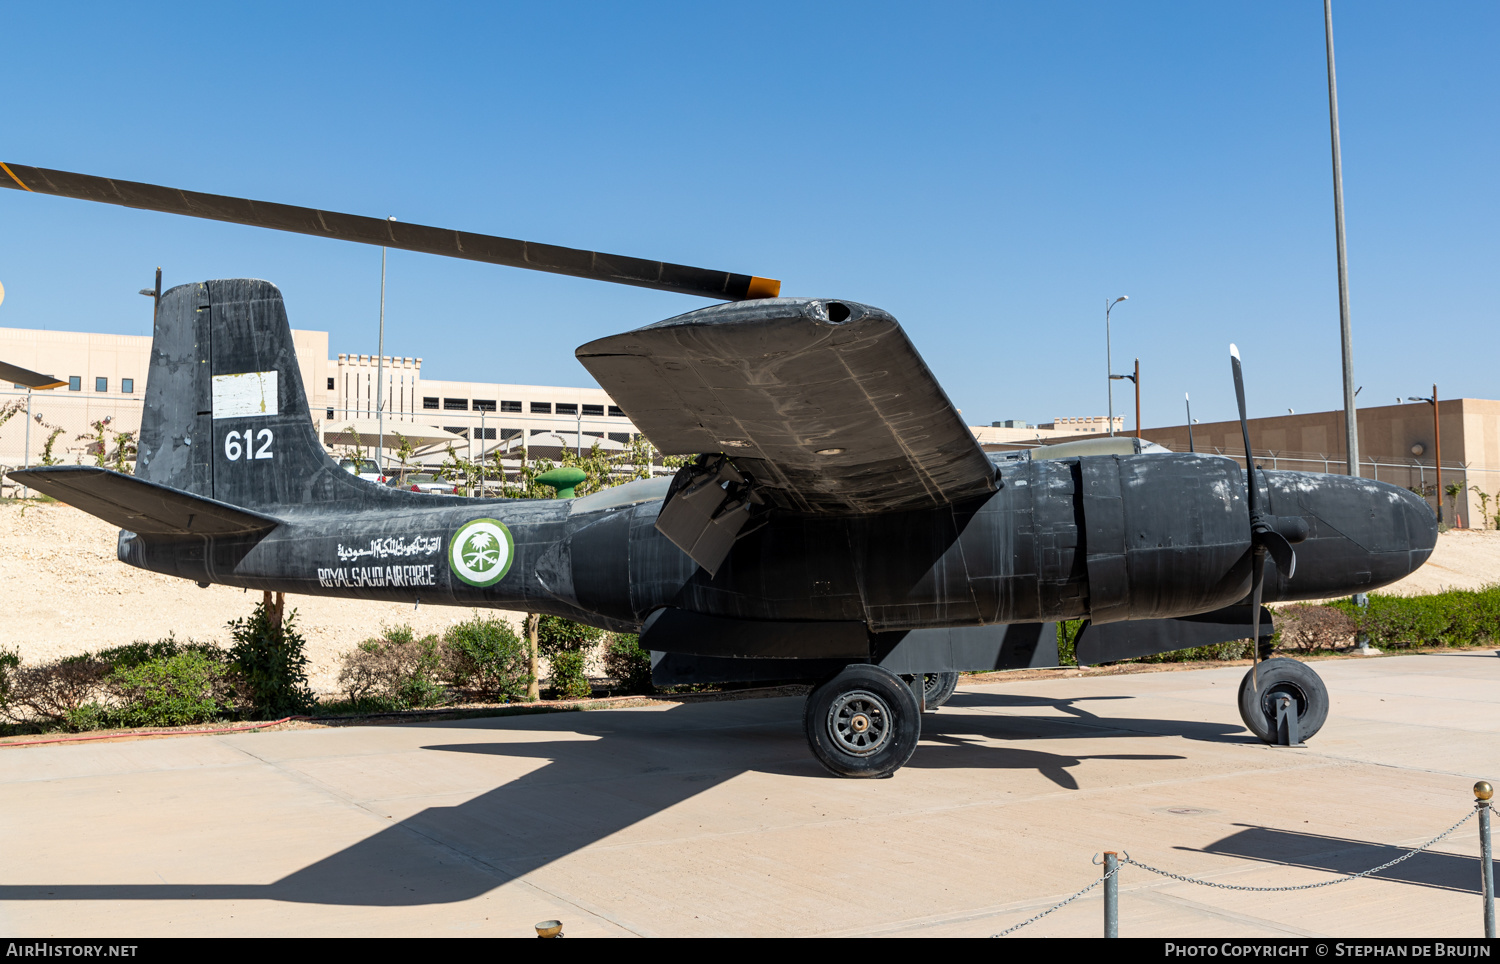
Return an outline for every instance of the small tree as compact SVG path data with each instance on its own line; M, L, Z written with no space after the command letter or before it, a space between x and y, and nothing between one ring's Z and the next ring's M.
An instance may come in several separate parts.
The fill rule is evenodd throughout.
M404 486L408 472L408 467L415 453L415 449L409 438L398 432L393 432L399 444L396 452L399 462L399 484Z
M253 708L254 717L265 719L310 711L315 701L307 683L306 671L305 640L294 628L295 610L282 617L283 598L278 592L276 601L265 600L257 604L251 618L233 620L228 624L235 642L230 650L231 664L243 679L247 691L244 695Z
M604 636L603 630L557 616L542 616L538 626L539 650L549 658L552 671L550 679L554 696L558 698L581 698L589 696L592 690L585 670L589 652Z
M1450 513L1455 521L1459 521L1456 506L1456 499L1466 491L1462 482L1454 482L1444 486L1444 490L1448 497L1450 502Z
M1469 488L1473 492L1479 497L1483 523L1483 528L1487 530L1491 528L1489 505L1490 496L1476 485Z

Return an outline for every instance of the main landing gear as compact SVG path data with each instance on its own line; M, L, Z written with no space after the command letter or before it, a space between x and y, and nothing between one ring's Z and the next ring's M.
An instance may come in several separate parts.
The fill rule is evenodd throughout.
M1269 744L1297 745L1317 732L1326 720L1330 702L1326 687L1320 677L1307 665L1289 658L1274 658L1261 661L1257 667L1246 673L1239 688L1238 705L1244 723L1256 737Z
M871 664L852 664L815 688L808 696L804 713L804 729L811 748L818 761L835 775L850 777L888 777L909 760L921 734L921 708L911 685L887 670Z
M931 711L945 704L952 696L956 689L960 674L955 672L924 673L924 710Z

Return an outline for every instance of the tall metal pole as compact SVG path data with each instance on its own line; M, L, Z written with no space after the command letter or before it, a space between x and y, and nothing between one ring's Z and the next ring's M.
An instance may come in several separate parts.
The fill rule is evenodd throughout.
M1112 399L1112 389L1113 377L1110 326L1110 312L1113 305L1106 297L1106 333L1107 355L1107 380L1108 402L1108 432L1111 437L1114 433Z
M379 437L377 443L377 471L380 476L384 477L383 445L384 441L383 428L384 413L383 398L383 367L384 353L383 348L387 249L382 245L382 255L377 369L377 413ZM387 220L393 222L397 219L391 215Z
M384 356L383 349L386 265L387 253L386 247L382 245L382 256L378 345L377 372L377 415L379 436L377 442L377 470L379 475L384 476L383 459L383 414L383 362Z
M1185 393L1185 400L1187 420L1187 426L1189 446L1190 453L1195 452L1192 431L1192 422L1190 400L1188 393Z
M1112 382L1115 378L1112 368L1112 357L1110 323L1110 313L1115 305L1124 300L1128 300L1128 296L1123 295L1111 301L1106 297L1106 332L1107 366L1108 416L1108 434L1113 437L1115 433L1114 428L1112 398Z
M1434 383L1432 397L1435 440L1435 462L1437 509L1436 518L1439 523L1443 522L1442 500L1443 496L1443 491L1441 471L1441 447L1438 392Z
M1349 302L1342 180L1331 0L1324 0L1326 53L1330 114L1331 142L1335 208L1343 383L1346 431L1346 464L1348 476L1359 476L1357 418L1352 368L1352 341Z
M1135 437L1140 440L1141 436L1141 410L1139 359L1135 358L1135 372L1133 379L1135 390Z

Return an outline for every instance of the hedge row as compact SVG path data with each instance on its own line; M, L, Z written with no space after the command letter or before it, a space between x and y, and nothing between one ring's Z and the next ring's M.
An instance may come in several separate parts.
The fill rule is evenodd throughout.
M1362 634L1374 646L1385 651L1437 647L1468 647L1500 644L1500 584L1476 590L1453 590L1421 596L1369 595L1366 608L1345 599L1322 605L1288 605L1275 610L1276 631L1272 646L1279 651L1306 654L1352 647ZM1249 639L1166 653L1129 661L1147 663L1240 659L1251 656ZM1072 651L1081 619L1058 623L1059 654L1062 665L1077 665Z

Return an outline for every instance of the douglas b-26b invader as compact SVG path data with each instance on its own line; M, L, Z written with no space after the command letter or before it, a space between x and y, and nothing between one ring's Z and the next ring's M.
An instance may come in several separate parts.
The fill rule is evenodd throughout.
M1262 602L1335 597L1388 585L1422 565L1436 543L1436 520L1424 500L1399 487L1356 477L1248 469L1228 457L1174 453L1131 439L1069 443L1017 454L985 454L893 316L850 300L778 297L780 283L768 279L15 165L3 165L0 183L7 187L694 294L726 302L582 345L576 356L661 453L694 457L673 477L635 481L579 498L539 500L429 496L368 483L339 468L316 438L280 292L264 280L221 280L177 286L160 294L135 475L84 466L32 468L11 476L121 527L117 555L127 564L196 581L270 591L534 611L640 635L659 681L805 679L816 684L804 708L805 734L817 759L836 775L887 776L908 761L920 736L922 712L950 696L959 671L1057 665L1055 620L1086 619L1075 646L1079 663L1099 663L1244 637L1262 641L1271 624ZM1241 718L1259 738L1273 742L1288 719L1305 739L1326 719L1327 690L1305 664L1282 658L1256 662L1240 687ZM1231 363L1244 426L1244 393L1237 353Z

